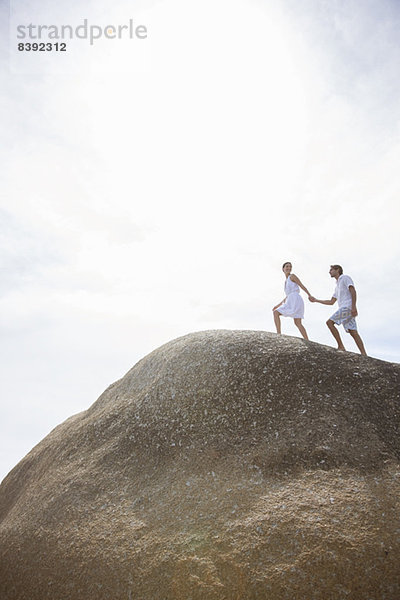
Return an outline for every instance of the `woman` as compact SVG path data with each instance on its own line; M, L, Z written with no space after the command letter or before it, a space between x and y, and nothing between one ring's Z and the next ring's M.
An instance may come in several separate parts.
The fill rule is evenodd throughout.
M274 320L276 327L277 333L280 334L281 330L280 316L292 317L303 338L308 340L308 336L306 330L301 322L304 317L304 303L302 298L300 295L300 288L306 292L309 298L311 295L307 289L302 283L297 276L291 273L292 269L292 264L289 262L285 262L282 267L282 269L286 277L285 288L286 298L273 308Z

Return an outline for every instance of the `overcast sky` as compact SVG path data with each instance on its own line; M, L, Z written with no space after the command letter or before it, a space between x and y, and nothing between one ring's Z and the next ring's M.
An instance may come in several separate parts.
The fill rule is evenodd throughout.
M271 307L283 298L282 262L292 260L293 269L316 297L330 298L335 284L328 274L329 264L339 263L354 280L359 298L359 329L370 356L399 363L398 262L400 131L400 4L394 0L166 0L63 3L11 0L11 11L2 1L1 104L1 270L0 293L1 360L0 479L57 424L91 405L103 390L151 350L180 335L203 329L257 329L274 331ZM148 39L67 40L67 53L17 51L17 24L82 24L85 18L91 24L119 26L132 21L147 26ZM325 324L333 308L306 303L305 324L312 340L334 346ZM297 336L292 320L285 319L282 332ZM353 340L344 338L348 350L356 350Z

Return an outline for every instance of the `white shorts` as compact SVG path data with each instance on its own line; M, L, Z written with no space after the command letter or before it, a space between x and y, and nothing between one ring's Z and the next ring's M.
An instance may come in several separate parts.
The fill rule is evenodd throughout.
M347 307L342 307L337 310L329 319L333 321L338 325L342 324L347 332L350 330L356 330L357 332L357 327L355 318L351 314L351 308Z

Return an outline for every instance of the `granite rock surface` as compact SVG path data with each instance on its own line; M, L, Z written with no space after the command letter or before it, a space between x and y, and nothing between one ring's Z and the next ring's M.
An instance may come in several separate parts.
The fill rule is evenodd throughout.
M400 366L287 336L251 331L206 331L185 336L160 347L136 364L122 379L111 385L87 411L74 416L56 428L9 473L0 486L0 597L4 600L284 600L396 600L400 599Z

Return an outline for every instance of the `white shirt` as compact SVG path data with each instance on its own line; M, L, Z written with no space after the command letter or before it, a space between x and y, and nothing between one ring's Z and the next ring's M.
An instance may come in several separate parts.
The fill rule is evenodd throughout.
M339 308L347 307L350 308L352 307L352 300L351 295L349 290L349 286L354 286L353 280L347 275L342 274L338 278L333 296L338 302Z

